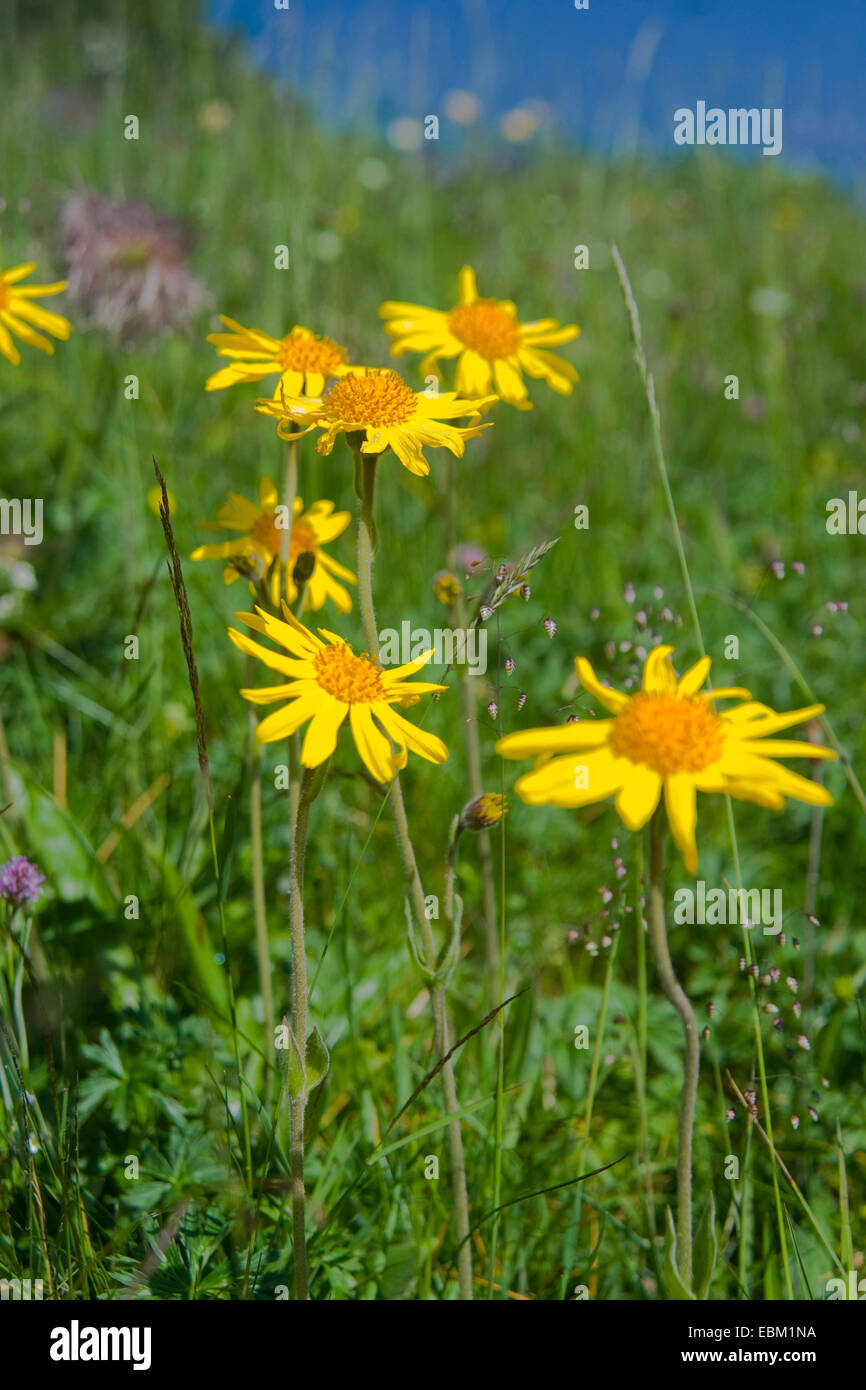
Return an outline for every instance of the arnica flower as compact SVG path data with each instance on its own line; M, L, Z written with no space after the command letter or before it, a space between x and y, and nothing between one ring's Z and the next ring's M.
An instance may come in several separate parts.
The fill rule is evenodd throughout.
M425 352L421 373L439 375L438 358L457 358L456 391L467 397L482 397L491 390L491 382L502 401L522 409L531 409L523 373L546 382L561 395L570 394L579 376L571 364L545 349L573 340L581 330L575 325L560 326L556 319L544 319L521 324L514 302L478 297L474 271L466 265L459 274L459 304L448 311L440 311L413 304L389 301L380 306L386 333L394 339L390 352L397 357L408 351Z
M249 329L229 317L221 316L221 321L231 332L210 334L207 340L217 348L220 356L234 359L231 365L216 372L206 381L206 390L213 391L244 382L257 381L272 375L280 375L278 387L290 396L320 396L328 379L345 375L349 368L349 358L345 349L329 338L319 336L303 326L297 325L284 337L277 339L260 330Z
M600 683L587 659L577 658L577 675L583 686L613 714L614 718L515 733L500 740L496 750L508 758L539 757L534 770L519 778L514 789L526 802L576 808L614 796L616 810L629 830L640 830L654 813L663 790L668 821L689 873L697 873L696 792L723 793L776 810L783 810L786 796L817 806L833 803L824 787L772 761L782 757L835 758L833 751L802 741L772 739L768 736L808 720L824 710L823 704L783 713L751 700L750 692L736 687L701 691L712 663L705 656L678 680L670 659L673 648L659 645L645 661L641 692L629 697ZM746 702L719 713L714 709L715 700L735 698Z
M480 411L495 400L495 395L469 401L452 392L430 395L416 392L392 369L354 368L317 398L291 397L287 393L257 401L257 411L277 417L279 437L289 439L300 425L303 434L317 428L324 432L316 443L317 453L330 455L337 433L363 433L362 454L380 454L390 447L408 470L425 477L430 471L422 446L445 447L458 457L463 455L465 441L488 427L476 424L464 429L446 422L463 416L474 422L480 419Z
M376 780L386 784L407 764L409 750L435 765L445 761L449 752L440 738L413 725L391 708L394 704L414 704L422 694L441 691L446 687L433 683L408 681L433 655L432 649L406 665L385 670L366 654L355 654L349 644L335 634L319 628L322 641L296 620L284 604L285 622L269 616L262 610L236 616L249 627L273 640L292 655L288 657L266 648L233 628L228 633L234 644L290 680L285 685L240 691L251 702L265 704L286 698L291 702L268 716L256 728L256 738L262 743L286 738L309 721L301 751L301 763L308 768L318 767L333 753L340 728L348 715L355 744L365 765Z
M16 856L0 867L0 898L17 907L26 901L37 902L40 897L45 879L36 866L30 862L23 856Z
M35 263L26 263L4 272L0 269L0 352L14 365L19 365L21 357L12 337L12 333L25 342L53 356L54 346L37 328L43 329L58 339L67 340L72 330L68 320L33 303L32 299L62 293L68 285L65 280L46 285L19 286L19 282L32 273L35 268Z
M349 613L352 607L351 597L338 579L354 585L357 581L353 573L326 554L322 547L342 534L350 523L351 514L345 511L335 512L332 501L318 500L305 512L302 498L295 497L287 570L284 576L280 556L286 528L278 525L279 496L273 481L266 477L259 480L258 505L233 492L229 493L229 501L220 509L216 523L201 523L203 529L239 531L239 538L218 544L200 546L192 553L191 560L224 559L230 561L224 572L225 583L232 583L244 570L243 560L250 561L266 584L272 601L277 608L282 597L294 603L298 591L292 575L298 558L303 553L313 555L313 568L305 586L304 609L320 610L329 598L340 613Z

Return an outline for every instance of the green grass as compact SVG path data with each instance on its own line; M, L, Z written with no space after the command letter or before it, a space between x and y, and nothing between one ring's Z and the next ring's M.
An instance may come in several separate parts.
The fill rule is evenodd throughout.
M582 380L566 400L534 383L532 413L500 409L457 467L457 539L482 545L497 563L559 535L533 574L531 600L510 599L491 622L489 687L479 705L485 786L498 790L497 724L483 708L496 695L504 731L559 721L584 705L572 658L585 652L615 684L634 674L631 655L604 646L638 641L634 613L649 604L682 669L697 654L609 243L617 242L632 280L659 402L671 484L715 683L743 683L768 704L795 708L807 699L763 633L732 601L748 604L797 662L856 768L863 752L862 538L827 535L825 503L862 485L863 216L840 190L765 160L737 164L721 156L607 161L548 142L517 150L479 136L462 158L397 154L363 131L331 132L253 68L230 41L204 34L175 7L171 20L129 16L130 67L99 75L78 40L81 15L29 21L3 48L1 265L37 260L40 280L60 276L58 207L82 183L189 219L197 236L191 264L213 301L189 335L118 345L81 330L50 359L25 348L19 369L0 361L0 495L45 498L45 542L37 549L0 537L0 593L11 593L10 561L30 562L38 584L3 604L0 655L6 813L0 819L0 860L27 853L50 880L28 938L40 999L25 978L0 1040L0 1274L51 1280L57 1296L175 1298L269 1298L293 1282L285 1123L271 1124L277 1094L263 1083L263 1029L254 932L243 660L225 634L246 593L223 586L220 565L185 563L212 769L241 1074L228 1017L218 901L186 673L160 524L147 506L154 454L178 503L173 528L186 558L230 488L251 495L262 472L280 478L284 448L252 406L256 387L204 394L217 358L205 339L220 311L277 332L297 321L347 344L355 361L388 362L376 309L386 297L448 306L461 264L475 265L482 293L515 299L522 315L580 322L582 337L565 350ZM661 1298L663 1211L673 1200L682 1039L637 938L637 846L608 805L574 814L513 803L505 828L506 995L505 1070L495 1296ZM426 1086L389 1134L388 1125L435 1062L429 1011L407 946L402 872L390 821L345 735L311 819L305 895L312 1013L331 1049L331 1071L307 1111L308 1243L313 1298L407 1300L456 1297L455 1243L439 1085ZM784 890L786 946L756 936L757 959L782 979L759 994L781 1008L782 1034L760 1013L776 1146L804 1201L781 1179L795 1298L821 1298L836 1255L846 1268L866 1211L862 879L866 826L842 768L830 766L813 924L805 916L811 810L792 802L782 815L735 805L743 883ZM723 1080L756 1090L752 1013L737 927L670 928L673 962L711 1036L703 1045L695 1152L696 1204L714 1192L722 1243L711 1298L775 1298L785 1291L768 1150ZM431 477L415 480L390 456L379 468L375 584L379 627L444 625L432 582L445 560L442 454L430 451ZM414 761L401 779L426 892L442 895L449 822L467 799L459 694L452 676L448 695L419 715L452 749L442 769ZM496 1154L497 1030L487 1025L457 1055L479 1296L486 1297ZM278 1014L289 1004L287 796L272 784L280 745L263 753L264 866ZM460 852L464 950L449 987L453 1034L462 1037L490 1011L477 852L467 835ZM351 456L341 440L326 460L302 444L300 493L353 507ZM716 886L735 877L723 802L700 801L701 878ZM171 778L103 863L95 854L140 796L167 772ZM215 97L230 103L234 119L221 135L203 133L197 113ZM589 1133L584 1125L597 1020L608 996ZM357 179L360 160L382 158L391 178L375 193ZM787 292L788 309L771 317L750 307L761 286ZM67 809L57 807L53 759L58 736L67 748ZM319 620L362 645L358 607L344 620L325 609ZM7 942L0 963L14 993L20 958ZM158 1234L166 1251L150 1278L138 1274ZM667 900L689 880L669 852ZM325 229L342 239L336 260L316 257ZM241 1097L248 1108L252 1171L245 1173ZM586 951L619 920L617 950ZM803 1017L794 1019L785 976L797 977ZM332 552L354 568L351 529ZM590 245L590 270L573 269L575 244ZM273 269L274 246L290 246L291 270ZM139 114L140 140L122 139L126 114ZM576 504L589 505L589 530L573 528ZM724 399L724 378L739 375L740 400ZM129 633L139 636L139 661L122 658ZM574 1047L577 1024L589 1025L590 1050ZM725 1177L726 1155L740 1157L740 1180ZM139 400L124 399L127 375L139 376ZM578 1175L622 1159L614 1168L571 1187ZM429 1154L440 1157L440 1180L424 1178ZM739 662L723 657L728 636L739 637Z

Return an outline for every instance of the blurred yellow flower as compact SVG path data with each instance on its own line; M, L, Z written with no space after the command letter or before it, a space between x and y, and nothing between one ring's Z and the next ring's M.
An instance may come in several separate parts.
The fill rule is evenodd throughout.
M462 586L457 578L447 570L436 576L434 582L434 593L437 599L445 605L452 606L456 603L463 591Z
M535 769L519 778L514 789L528 803L577 808L615 796L615 808L629 830L639 830L651 819L663 791L668 822L689 874L698 872L696 792L723 793L776 810L784 809L786 795L813 805L830 805L833 800L823 786L771 761L782 757L835 758L834 751L798 740L771 740L768 736L807 720L824 710L822 704L780 714L752 700L748 691L736 687L701 691L709 671L711 659L704 657L678 680L670 658L673 648L659 645L646 658L641 691L631 697L602 685L587 659L577 658L577 675L583 686L614 715L614 719L591 720L511 734L500 740L496 750L508 758L538 757ZM717 714L713 702L732 697L746 702Z
M235 645L289 679L287 684L257 689L242 689L241 694L252 703L265 704L286 698L291 702L268 716L256 728L256 738L263 743L285 739L309 721L301 751L301 763L306 767L317 768L333 753L340 728L348 715L354 742L365 765L376 780L386 784L407 764L409 751L437 765L448 758L448 750L438 737L412 724L391 708L423 694L446 689L439 684L406 680L430 660L432 649L408 664L390 669L382 668L366 654L356 655L349 644L333 633L319 629L323 641L298 622L284 604L285 622L271 617L258 607L255 614L238 613L236 617L292 654L288 657L265 647L233 628L228 633Z
M335 512L332 501L319 500L305 512L302 498L296 496L289 545L289 557L285 571L280 559L287 518L279 504L278 492L272 480L265 477L260 480L258 505L233 492L213 523L202 523L202 529L240 531L239 538L218 544L199 546L191 555L191 560L212 559L229 559L224 574L225 583L232 583L251 563L258 578L263 579L273 603L278 608L282 597L294 603L298 592L293 573L298 557L305 552L313 557L313 569L305 584L304 609L320 610L330 598L339 612L348 613L352 607L350 595L338 579L354 585L357 581L354 574L325 553L322 547L343 533L352 519L349 511Z
M386 320L385 331L393 340L390 353L397 357L408 351L426 353L420 369L423 375L439 375L438 358L457 358L456 391L468 397L485 395L493 387L505 402L522 409L532 408L522 373L545 380L558 393L568 395L579 375L569 362L544 349L573 340L581 331L575 324L562 327L554 318L520 323L514 302L479 298L474 270L464 265L459 276L459 304L446 312L413 304L393 301L383 303L378 313Z
M222 389L242 382L257 381L271 375L280 375L279 388L291 396L320 396L329 378L343 376L349 369L348 354L344 348L329 338L317 335L307 328L297 325L284 337L277 339L259 330L246 328L231 318L221 315L221 321L231 332L209 334L207 340L217 348L220 356L234 359L230 365L214 373L206 382L206 391Z
M277 418L280 438L290 438L300 425L305 433L317 428L324 432L315 445L319 454L330 455L337 433L363 433L362 454L380 454L390 447L408 470L422 477L430 472L422 446L444 447L457 456L463 456L465 440L476 436L485 426L473 424L469 429L445 423L461 416L477 422L482 409L494 401L495 396L465 401L452 392L430 395L416 392L392 369L352 368L319 398L290 396L288 392L257 401L256 409Z
M33 272L36 263L26 263L4 272L0 269L0 351L14 366L20 363L20 354L13 341L12 333L28 344L53 355L54 347L48 338L36 331L33 325L61 340L69 339L72 328L68 320L33 303L34 298L58 294L66 290L67 282L61 281L46 285L19 286L19 282Z
M158 486L154 486L148 490L146 499L149 510L156 516L160 518L162 499L162 489ZM174 515L176 511L176 499L173 493L167 490L168 507L170 516Z

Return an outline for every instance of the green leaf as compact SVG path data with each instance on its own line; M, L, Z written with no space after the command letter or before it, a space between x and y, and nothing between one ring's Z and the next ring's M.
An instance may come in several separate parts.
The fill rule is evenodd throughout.
M307 1041L306 1068L307 1088L311 1091L324 1079L328 1072L330 1064L330 1058L328 1050L318 1026L315 1026Z
M664 1273L668 1296L675 1301L696 1301L695 1295L686 1286L679 1273L677 1265L677 1237L673 1216L669 1207L666 1207L666 1231L664 1255Z
M696 1230L693 1251L693 1282L698 1300L706 1300L715 1269L718 1255L714 1198L711 1190L708 1203L704 1208Z
M298 1097L303 1093L305 1085L305 1071L298 1044L291 1026L284 1017L283 1024L287 1028L288 1042L288 1047L283 1049L284 1063L286 1070L288 1087L290 1095L293 1099Z

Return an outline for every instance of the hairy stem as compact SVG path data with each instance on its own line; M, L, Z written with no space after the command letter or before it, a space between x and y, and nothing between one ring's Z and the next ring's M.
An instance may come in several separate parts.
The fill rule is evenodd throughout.
M306 1258L304 1165L304 1119L306 1100L306 1046L308 1015L308 1001L303 899L303 873L310 802L310 791L314 773L307 768L302 778L291 846L290 867L290 906L292 1026L303 1083L299 1094L290 1098L290 1150L295 1298L304 1302L309 1299Z

